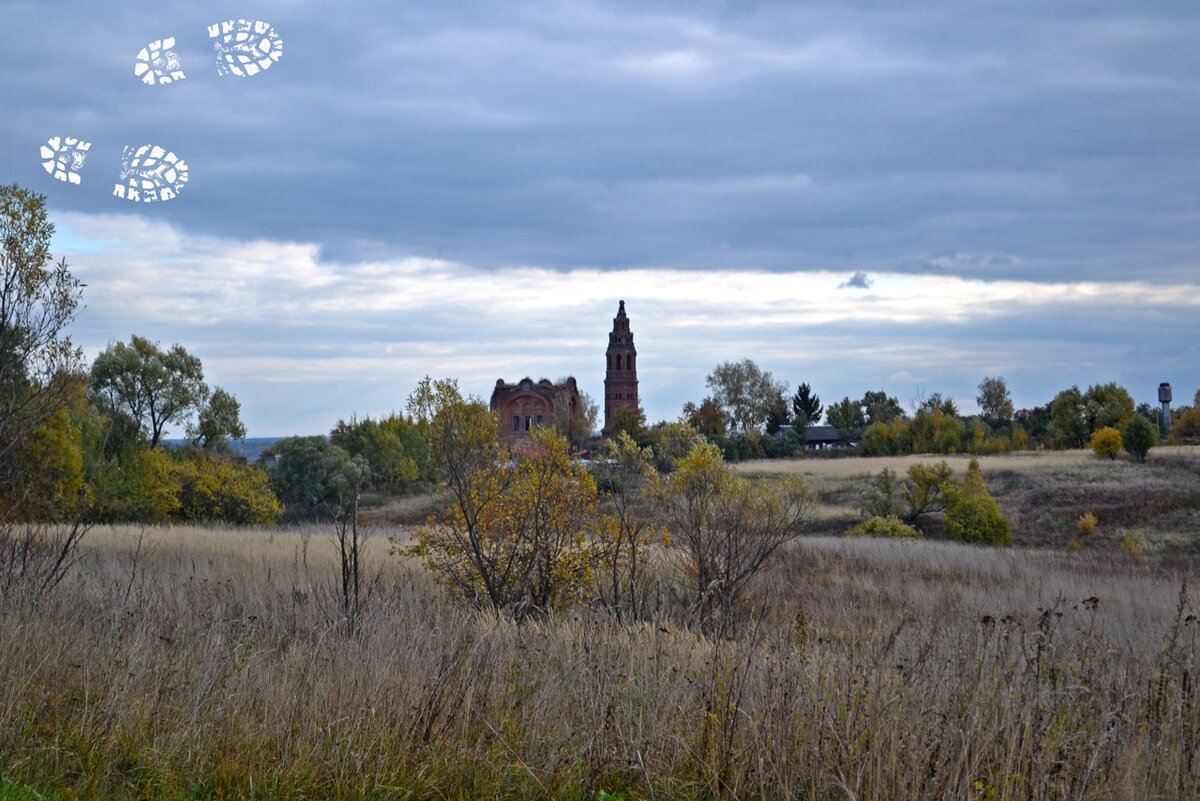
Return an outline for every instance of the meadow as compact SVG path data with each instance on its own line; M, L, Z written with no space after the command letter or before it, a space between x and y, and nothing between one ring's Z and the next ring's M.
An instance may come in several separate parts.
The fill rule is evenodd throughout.
M114 528L92 530L81 562L54 592L39 596L11 592L0 607L0 799L394 798L1177 799L1200 795L1196 685L1197 621L1189 586L1198 562L1187 553L1133 555L1110 549L985 549L940 542L803 538L778 557L754 589L755 621L738 641L707 639L677 624L670 577L665 575L655 620L620 624L585 604L519 625L454 604L415 562L390 555L386 528L369 537L365 554L371 594L358 633L348 633L338 605L336 556L328 529Z

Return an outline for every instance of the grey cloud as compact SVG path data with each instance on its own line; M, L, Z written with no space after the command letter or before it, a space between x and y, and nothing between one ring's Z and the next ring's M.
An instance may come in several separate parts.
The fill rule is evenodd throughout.
M850 278L838 285L841 288L847 288L870 289L874 282L864 271L856 271Z

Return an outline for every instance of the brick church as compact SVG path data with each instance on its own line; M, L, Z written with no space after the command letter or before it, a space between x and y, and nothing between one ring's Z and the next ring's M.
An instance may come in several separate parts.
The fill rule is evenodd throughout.
M489 406L498 415L500 441L510 447L526 443L534 426L554 426L581 411L582 402L575 378L570 376L560 385L545 379L535 381L528 377L514 383L497 380ZM617 412L624 407L638 407L638 383L636 369L636 352L623 299L615 316L607 347L604 401L604 436L611 432Z

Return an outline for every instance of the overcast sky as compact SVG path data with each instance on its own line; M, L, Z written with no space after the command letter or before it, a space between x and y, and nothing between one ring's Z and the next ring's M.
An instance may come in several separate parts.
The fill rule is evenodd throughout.
M619 299L625 298L637 344L643 405L651 419L675 419L683 402L702 398L706 373L719 361L749 356L793 386L807 380L826 402L879 387L907 402L938 390L969 410L984 375L1005 375L1019 407L1043 403L1064 386L1117 380L1145 401L1165 379L1190 398L1200 375L1200 2L949 1L673 2L440 0L436 2L4 2L0 5L0 182L17 182L47 195L58 230L55 247L89 286L73 334L89 355L133 333L184 346L203 359L208 380L238 395L251 436L325 432L341 417L397 410L422 374L451 375L486 399L496 378L577 376L584 390L601 399L606 337ZM282 60L254 78L218 77L205 25L235 16L269 21L285 42ZM112 197L123 145L160 144L188 161L191 181L172 202L140 205ZM55 134L93 141L79 187L55 181L41 169L37 148ZM172 35L187 79L169 86L144 86L132 73L139 48Z

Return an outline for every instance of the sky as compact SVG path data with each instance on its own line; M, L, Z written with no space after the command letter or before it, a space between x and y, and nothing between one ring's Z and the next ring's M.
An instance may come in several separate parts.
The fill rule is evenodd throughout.
M575 376L593 399L603 397L604 349L619 299L625 300L636 342L642 405L651 420L678 418L683 403L705 397L705 376L719 362L749 357L792 387L807 381L826 403L883 388L903 403L939 391L970 412L983 376L1005 375L1018 408L1044 403L1065 386L1117 381L1151 403L1161 380L1188 399L1200 382L1200 5L1194 2L833 0L829 2L445 0L426 2L63 3L4 0L0 7L0 181L44 193L57 230L53 249L88 286L71 335L89 357L135 333L201 356L207 379L237 395L251 437L322 433L342 418L398 412L422 375L452 376L486 400L497 378ZM125 145L159 144L187 161L190 181L168 202L137 203L112 196ZM237 17L270 22L283 42L283 57L254 77L219 76L206 26ZM56 134L92 142L78 186L55 180L42 169L38 148ZM170 35L186 80L147 87L133 73L139 49Z

